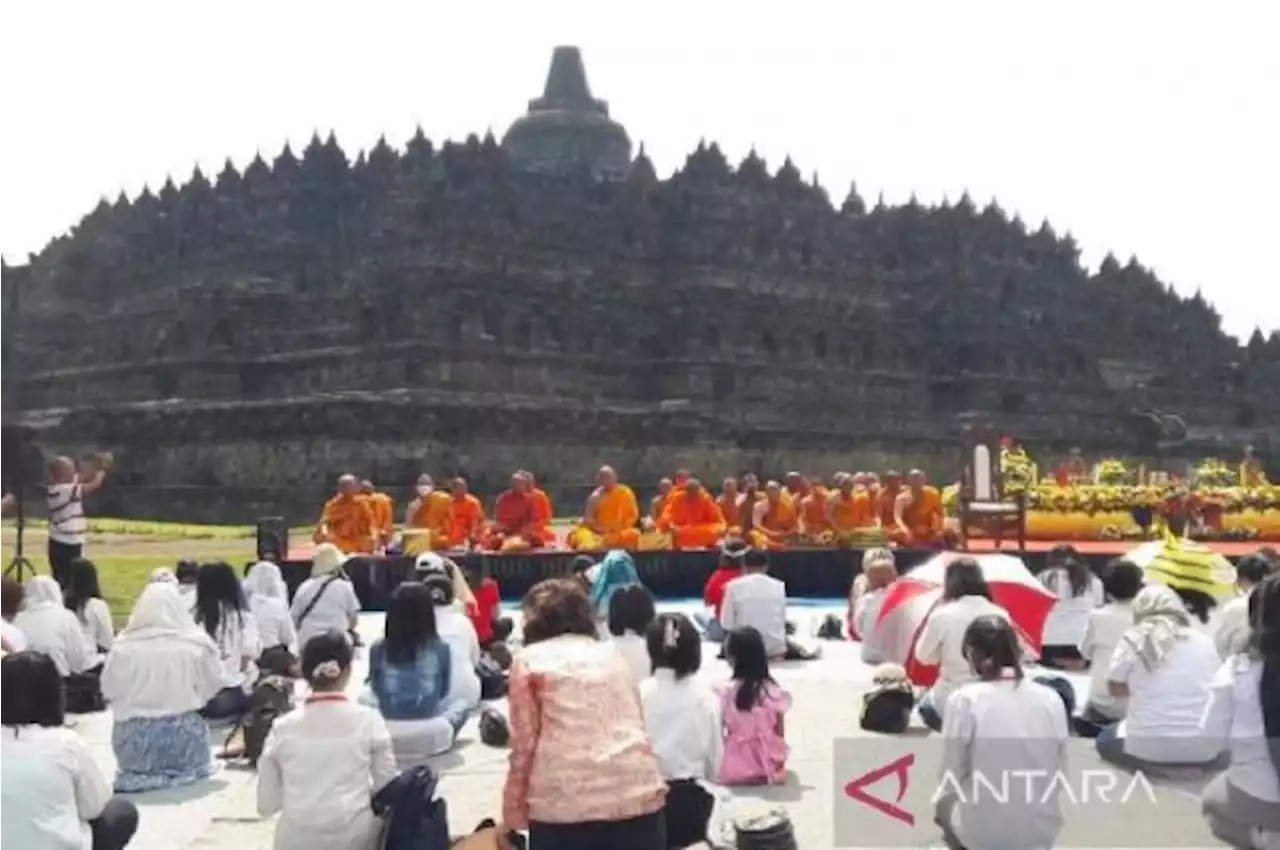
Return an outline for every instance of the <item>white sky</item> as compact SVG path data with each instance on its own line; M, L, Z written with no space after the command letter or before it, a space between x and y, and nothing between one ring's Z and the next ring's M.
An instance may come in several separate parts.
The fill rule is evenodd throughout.
M434 141L492 128L499 136L542 86L554 44L581 45L592 87L666 175L704 138L718 141L735 164L754 145L775 169L789 152L806 176L815 169L837 205L855 178L865 199L936 201L968 190L980 206L993 196L1034 227L1044 218L1076 236L1092 268L1109 249L1123 261L1132 253L1186 295L1200 287L1234 334L1280 329L1280 280L1273 247L1280 228L1280 2L1148 0L1049 2L854 2L691 2L337 2L333 0L113 0L106 2L19 1L5 4L0 73L4 81L3 183L0 249L13 262L73 225L102 197L188 176L197 161L212 178L228 154L242 169L257 150L274 157L287 137L299 151L314 129L335 130L349 158L384 134L399 148L419 122Z

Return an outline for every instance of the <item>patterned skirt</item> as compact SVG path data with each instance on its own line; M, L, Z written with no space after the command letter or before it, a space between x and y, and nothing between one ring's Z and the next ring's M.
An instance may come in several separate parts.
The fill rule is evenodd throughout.
M213 774L213 764L207 723L193 711L178 715L154 718L136 718L114 723L112 742L118 765L118 772L114 786L116 791L127 793L171 788L190 784Z

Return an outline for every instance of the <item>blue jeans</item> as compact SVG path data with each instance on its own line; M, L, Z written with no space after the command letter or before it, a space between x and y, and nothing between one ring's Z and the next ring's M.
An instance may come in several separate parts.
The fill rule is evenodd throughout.
M922 695L917 705L918 712L926 727L935 732L941 732L943 721L940 709L935 706L933 698L933 691L929 690Z
M240 717L246 713L250 706L250 698L240 686L221 689L200 711L200 715L207 720L235 719Z
M722 626L712 613L704 610L694 612L692 617L696 625L703 631L705 639L710 642L719 643L725 641L726 633Z

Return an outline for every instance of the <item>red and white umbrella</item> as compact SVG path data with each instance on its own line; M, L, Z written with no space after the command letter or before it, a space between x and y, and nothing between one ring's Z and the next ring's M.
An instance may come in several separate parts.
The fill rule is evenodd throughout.
M971 557L962 553L944 552L932 558L893 583L888 589L875 626L878 645L884 648L886 657L904 666L913 682L923 686L933 685L938 673L936 666L921 664L915 657L915 647L925 622L941 602L943 581L947 565L958 558ZM1007 554L988 554L975 557L992 592L993 601L1008 612L1024 643L1038 653L1041 649L1044 624L1057 599L1027 568L1021 559Z

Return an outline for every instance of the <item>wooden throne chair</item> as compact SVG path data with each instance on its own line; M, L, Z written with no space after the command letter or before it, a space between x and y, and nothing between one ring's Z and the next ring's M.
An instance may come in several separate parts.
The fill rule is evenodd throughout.
M967 550L970 530L979 530L994 539L996 549L1001 549L1006 536L1016 539L1019 552L1026 549L1026 493L1007 494L1003 493L1003 477L1001 473L999 440L994 429L987 427L974 427L966 430L959 498L959 518L961 547Z

